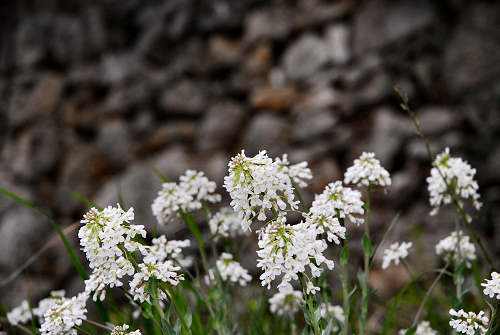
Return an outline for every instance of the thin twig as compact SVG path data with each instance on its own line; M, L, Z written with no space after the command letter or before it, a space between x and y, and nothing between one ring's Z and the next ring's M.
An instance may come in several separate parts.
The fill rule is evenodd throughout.
M28 328L24 326L19 324L15 325L11 324L11 325L17 327L28 334L32 335L32 332ZM3 317L0 317L0 320L3 322L10 323L7 318Z
M86 322L90 324L106 330L110 332L114 330L109 327L100 323L90 320L86 319L88 320L83 320Z
M423 311L423 309L428 298L437 284L444 273L449 264L449 262L447 262L427 291L420 305L416 315L412 324L412 327L415 327L418 322Z

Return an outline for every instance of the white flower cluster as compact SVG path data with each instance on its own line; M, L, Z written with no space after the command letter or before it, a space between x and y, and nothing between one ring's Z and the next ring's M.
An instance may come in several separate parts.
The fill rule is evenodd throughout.
M474 335L479 328L480 334L486 334L489 321L488 317L484 316L484 311L481 311L477 314L473 312L466 312L462 309L458 311L453 310L455 309L450 309L449 313L452 317L449 323L452 328L456 329L457 332L462 333L469 335Z
M283 275L281 282L278 286L279 289L289 286L289 281L298 279L298 274L306 271L306 267L310 267L312 277L319 277L321 273L320 265L324 264L331 270L334 265L333 261L329 260L324 257L323 252L328 246L324 240L317 240L318 230L303 222L295 225L290 225L286 224L286 219L281 212L277 219L266 226L259 233L259 241L258 243L260 250L257 251L258 259L257 267L262 268L264 272L260 277L263 286L270 288L270 283L278 276ZM313 286L311 282L308 282L307 289L307 293L318 291L320 289Z
M422 321L418 323L417 328L414 334L417 335L438 335L438 332L430 327L430 323L427 321ZM397 333L400 335L405 335L407 330L408 329L402 329Z
M133 240L137 236L146 237L146 232L143 225L134 225L129 223L134 219L133 207L126 212L118 205L114 207L109 206L101 211L95 208L90 209L84 216L81 222L84 226L80 228L78 235L82 246L93 272L85 282L87 295L94 291L93 300L104 300L106 292L106 286L122 286L123 284L120 279L126 274L131 275L135 272L132 264L126 257L124 250L130 252L138 250L141 244Z
M491 275L492 279L486 279L486 283L481 283L481 286L485 287L484 288L483 293L491 298L492 298L496 295L496 299L500 299L500 274L496 272L492 272Z
M184 175L179 178L179 183L169 182L162 184L162 190L159 191L157 197L153 202L152 207L152 211L159 224L165 224L178 215L179 209L185 212L197 210L202 208L202 201L212 203L219 202L222 197L218 194L214 193L216 189L216 184L205 176L203 172L199 172L192 170L187 170Z
M343 308L341 306L322 303L319 307L319 313L322 319L328 320L332 318L333 317L338 323L343 324L345 320L345 316ZM339 329L339 328L337 324L332 325L332 332L336 333Z
M292 183L292 179L299 185L306 184L301 176L310 175L310 172L303 163L289 166L285 156L281 159L273 160L267 156L266 151L262 151L254 157L247 157L243 151L229 161L229 175L224 178L224 186L230 195L232 200L230 204L243 220L242 225L243 229L248 230L252 221L256 216L259 221L264 221L267 219L266 210L272 210L281 211L286 209L288 205L292 209L297 209L298 201L295 200L294 189Z
M363 203L360 192L343 186L341 181L337 181L326 186L325 190L320 195L316 195L306 219L307 224L316 228L319 233L326 233L328 241L340 244L339 238L345 239L346 227L340 223L346 220L359 225L364 222L364 219L355 215L364 215Z
M400 243L396 242L391 244L389 248L384 251L383 261L382 268L385 269L389 267L391 262L393 261L395 265L399 265L400 261L408 256L408 249L412 247L412 242L404 242Z
M150 292L148 284L149 280L154 277L160 282L167 283L174 286L178 285L180 281L184 279L183 275L176 272L182 269L178 266L175 266L171 260L159 261L155 260L151 262L146 262L139 264L139 271L135 273L131 282L129 283L130 287L130 292L133 296L133 299L142 303L143 301L151 302L150 297ZM163 290L158 290L158 296L159 300L167 300L168 298Z
M209 226L211 234L217 239L220 237L235 237L241 235L246 235L250 231L242 229L242 219L238 215L232 208L228 207L224 207L212 217L209 221Z
M221 257L217 260L216 265L218 271L223 281L229 280L234 283L238 282L242 286L246 286L246 284L250 282L252 278L248 273L248 271L241 266L240 263L234 260L232 255L228 253L222 253Z
M344 184L354 184L358 186L379 186L386 187L391 185L391 179L387 170L381 166L380 161L375 158L375 154L363 152L361 156L354 160L353 166L349 167L345 173L344 178Z
M287 286L274 295L269 299L270 309L271 312L281 316L285 316L292 317L299 309L304 303L301 291L295 290L290 286Z
M173 240L167 241L166 235L162 235L158 237L153 239L151 246L141 246L141 253L145 256L143 260L145 263L162 262L168 258L174 260L178 264L183 267L187 267L191 266L193 261L192 257L187 257L182 254L182 249L186 248L190 246L190 240Z
M53 291L51 292L49 297L43 299L39 302L38 307L34 308L33 310L33 314L38 317L42 324L43 322L43 317L53 303L58 300L65 297L65 290L56 290L58 291Z
M308 163L305 161L292 165L291 166L289 160L288 162L287 154L284 154L281 159L276 157L276 163L281 166L279 171L289 176L296 185L300 187L307 187L308 183L304 180L309 180L313 178L311 170L308 167Z
M10 324L15 325L16 325L27 322L27 321L31 320L31 314L29 304L27 300L23 300L20 306L17 307L13 309L6 315L8 320Z
M131 328L128 326L130 325L124 324L121 326L115 326L110 335L141 335L141 332L138 330L134 331L130 331L127 329Z
M82 324L82 320L85 320L87 311L85 307L88 295L84 292L76 296L70 298L60 297L60 299L55 299L43 316L43 322L40 329L41 335L76 335L77 331L73 328Z
M455 231L449 236L439 241L439 242L436 246L436 254L443 257L447 261L454 260L458 264L465 260L467 268L471 266L471 261L476 260L476 250L474 244L470 240L469 236L465 234L461 231L457 232Z
M479 187L477 183L474 179L476 172L468 163L460 158L451 157L448 147L445 151L436 156L430 176L427 178L428 188L430 195L430 203L433 208L430 215L435 215L441 206L451 203L454 196L472 200L473 205L478 211L482 205L479 201L480 196L478 192ZM448 190L447 183L450 188Z

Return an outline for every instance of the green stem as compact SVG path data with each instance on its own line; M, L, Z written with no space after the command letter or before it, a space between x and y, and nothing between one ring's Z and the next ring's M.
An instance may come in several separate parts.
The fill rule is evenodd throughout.
M292 185L293 186L295 195L296 195L300 202L303 208L303 210L307 212L308 210L306 206L305 202L297 186L293 180L294 179L291 179Z
M364 250L364 273L362 285L361 315L359 321L359 331L360 335L364 335L365 333L367 310L368 312L368 283L370 263L370 256L371 250ZM367 188L365 209L366 207L366 213L364 227L365 225L365 234L368 240L370 239L369 217L371 210L371 184Z
M342 284L343 300L343 306L345 318L343 327L342 332L343 335L348 335L349 323L350 312L349 289L349 279L347 267L348 251L344 251L344 248L347 248L348 237L346 235L346 239L343 242L343 247L342 254L345 252L347 256L343 257L343 255L341 257L342 274L341 275Z
M315 335L322 335L318 320L317 319L315 313L315 311L312 300L310 295L306 293L307 291L307 286L305 282L302 274L300 272L299 277L299 278L302 288L304 299L306 303L308 310L309 315Z

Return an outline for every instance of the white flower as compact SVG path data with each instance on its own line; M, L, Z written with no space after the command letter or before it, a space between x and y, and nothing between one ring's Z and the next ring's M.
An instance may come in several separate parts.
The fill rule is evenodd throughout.
M390 245L389 249L384 250L384 254L382 268L387 269L393 260L395 265L399 265L400 261L408 256L408 249L412 247L412 242L405 242L399 243L397 242Z
M308 167L308 162L304 161L297 164L291 165L287 158L287 154L283 154L281 160L279 157L275 159L276 163L280 165L281 168L280 171L285 174L289 176L298 187L307 187L308 183L304 180L306 179L310 180L313 176L311 171Z
M345 184L354 184L358 186L370 186L370 185L386 187L391 185L391 179L387 170L381 166L380 162L375 158L375 154L363 152L361 156L354 160L353 166L349 167L345 173L344 178Z
M31 314L28 301L27 300L23 300L20 306L17 307L13 309L8 313L7 314L7 318L10 324L14 325L18 325L18 324L27 322L27 321L31 320Z
M441 206L451 203L454 197L472 200L473 205L478 211L482 204L477 200L481 197L478 192L479 187L477 183L474 179L476 172L468 163L460 158L450 157L449 148L446 148L445 151L436 156L430 176L427 178L428 188L430 195L430 203L433 208L430 215L435 215ZM448 189L447 184L449 185L450 189ZM445 178L446 182L442 179Z
M84 292L76 296L69 298L62 297L53 302L43 316L43 322L41 325L40 331L42 335L46 335L77 334L76 330L72 328L82 325L82 320L85 320L87 311L85 307L88 295Z
M496 272L492 272L491 275L492 279L490 280L486 279L486 283L480 283L482 284L480 285L484 287L483 293L491 298L492 298L496 295L496 299L500 299L500 274Z
M235 237L241 235L247 235L249 230L242 230L242 219L238 215L233 209L228 207L224 207L212 217L209 221L209 226L211 233L216 239L221 236L224 237Z
M169 284L176 287L180 281L184 279L183 275L176 272L182 269L178 266L175 266L172 261L167 260L162 262L146 262L139 264L139 271L135 273L131 282L129 283L130 287L130 293L132 294L135 301L143 302L146 301L151 303L150 298L149 281L153 276L160 282ZM158 296L159 300L167 300L168 298L164 291L159 289L158 292Z
M477 314L473 312L466 312L462 309L458 311L453 310L455 309L450 309L449 314L456 318L451 318L449 323L451 327L455 329L457 332L462 333L469 335L474 335L477 329L479 329L481 334L486 334L489 321L488 317L484 316L484 312L482 310Z
M107 207L101 211L93 207L80 222L84 224L80 229L78 235L82 246L93 272L85 282L87 294L95 290L93 300L104 300L106 291L106 286L114 287L123 285L120 279L125 275L131 275L135 272L132 263L126 258L125 251L132 252L138 250L141 245L133 239L137 236L146 237L146 232L143 225L129 224L134 218L133 207L126 212L117 205L117 207Z
M167 241L166 235L162 235L158 237L153 239L151 246L140 246L141 253L145 256L143 261L147 263L162 262L168 258L174 260L178 264L183 267L187 267L191 266L192 262L192 257L187 257L182 254L182 249L186 248L190 246L190 240L173 240Z
M33 310L33 314L38 317L41 323L43 323L43 316L54 302L64 297L65 295L65 290L56 290L58 291L53 291L51 292L49 297L43 299L39 302L38 307L34 308Z
M281 316L285 316L292 317L299 309L304 303L301 291L293 290L292 286L288 286L282 288L279 292L274 295L269 299L270 309L271 312Z
M471 266L471 261L476 260L476 250L474 244L470 240L469 236L464 234L461 230L457 233L456 231L449 236L439 241L439 242L436 246L436 254L443 257L446 261L450 261L452 258L457 264L457 265L464 261L466 262L466 266L469 267Z
M358 225L364 222L363 218L356 215L364 215L363 203L360 192L343 186L341 181L337 181L326 186L325 190L320 195L316 195L309 212L306 217L306 223L317 228L319 233L326 233L328 241L339 244L341 239L345 239L345 235L346 229L344 225L347 220Z
M221 257L217 260L216 265L220 275L223 281L229 280L234 283L238 282L242 286L246 286L247 283L251 281L252 277L248 273L248 271L241 266L238 262L233 260L233 256L228 253L222 253Z
M258 259L257 267L262 268L264 272L260 277L263 286L270 288L270 283L278 276L283 275L281 282L278 288L289 285L290 280L298 280L298 274L306 271L308 266L311 271L312 277L320 277L321 271L318 267L324 264L331 270L334 265L333 261L329 260L324 257L323 253L327 246L326 242L321 239L316 239L318 232L315 228L308 225L302 222L293 226L286 224L286 219L283 214L280 214L277 219L266 226L259 233L259 241L258 243L260 250L257 251Z
M179 210L186 212L197 210L202 208L202 202L207 202L214 203L221 200L221 196L215 193L216 187L216 183L208 179L203 172L199 172L192 170L187 170L184 175L179 178L179 183L168 182L162 184L162 190L159 191L157 197L153 202L152 207L152 211L157 220L161 224L166 224L174 217L179 216Z
M279 160L274 161L266 155L266 151L262 151L254 157L246 157L243 150L241 153L231 159L229 163L229 175L224 178L224 186L230 195L232 200L230 204L243 220L242 225L243 229L248 230L252 221L256 216L259 221L264 221L267 219L266 212L272 210L281 211L285 210L288 206L292 209L297 209L298 202L294 198L294 190L289 172L289 168Z
M332 318L334 318L338 323L343 324L345 320L345 316L343 308L341 306L322 303L319 307L319 313L321 317L322 318L328 321ZM332 332L337 332L339 329L337 323L334 323L332 327Z
M415 332L415 335L438 335L438 332L430 327L430 323L427 321L421 321L417 326L417 328ZM397 333L400 335L405 335L407 330L408 329L402 329Z
M133 331L129 331L129 325L125 324L121 325L123 326L115 326L110 335L141 335L141 334L140 330Z

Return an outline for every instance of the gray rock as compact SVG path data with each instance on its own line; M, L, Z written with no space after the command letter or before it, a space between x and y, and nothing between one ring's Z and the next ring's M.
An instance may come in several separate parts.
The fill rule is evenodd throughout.
M258 10L251 12L246 16L245 25L245 38L249 41L274 39L279 40L288 36L292 28L292 23L290 20L290 13L287 13L287 8L271 8L273 9Z
M27 129L17 137L9 139L3 153L4 159L8 160L13 173L17 176L27 180L34 180L39 177L48 172L53 168L57 161L60 153L57 149L59 142L57 133L57 129L52 122L40 122Z
M197 144L198 148L202 151L222 149L226 148L233 143L235 137L240 131L241 124L245 116L245 111L242 106L234 102L228 101L212 105L202 120L198 134Z
M286 120L277 116L263 113L253 117L248 126L247 131L244 137L243 148L251 155L257 154L261 150L267 150L270 156L276 156L282 154L288 142L289 123Z
M14 82L13 93L9 102L8 117L9 121L12 126L18 126L27 123L37 117L43 116L47 117L54 112L60 101L64 85L64 81L61 76L50 73L39 76L35 75L29 76L20 76L16 78ZM33 87L27 90L26 87Z
M413 125L410 119L403 114L396 113L390 109L385 108L381 108L375 111L375 118L371 136L367 145L366 150L375 152L377 157L383 166L390 166L397 152L401 149L405 139L412 135L414 131Z
M436 135L453 128L458 125L462 118L460 114L452 111L452 110L445 106L425 106L417 110L416 115L420 123L422 130L425 135Z
M500 8L497 3L478 3L471 6L466 10L456 30L449 41L445 49L444 60L442 68L442 74L445 80L446 86L452 93L457 94L469 89L479 89L478 85L490 82L496 82L500 76L500 64L497 59L500 59L500 26L498 13Z
M43 236L47 236L47 233L52 229L47 219L40 215L25 207L16 206L6 212L1 219L0 230L0 258L0 267L12 270L13 269L20 266L25 261L45 242ZM8 273L7 271L2 273Z
M417 2L409 0L395 2L391 1L371 1L365 2L363 6L357 13L355 17L355 50L358 55L370 49L382 47L425 28L435 22L436 16L430 4L426 2Z
M323 66L328 60L328 54L327 49L323 40L316 36L311 34L305 34L293 43L286 51L283 58L283 63L288 76L293 79L304 79L311 76Z
M101 122L98 129L97 146L100 150L110 162L112 166L118 169L124 166L129 159L131 154L131 148L133 140L131 137L131 133L126 123L122 120L111 120L109 121Z
M310 141L319 136L328 133L336 125L337 121L337 117L329 111L317 111L313 112L303 112L299 114L295 123L292 136L294 140L301 141Z
M17 63L23 68L30 68L41 62L49 57L51 61L61 64L65 64L83 59L86 51L86 47L84 39L83 24L79 18L66 15L41 14L33 17L25 17L18 28L17 35Z
M124 114L129 112L134 109L143 107L147 105L153 94L153 89L148 81L137 81L132 84L114 89L109 94L104 104L105 112L112 114Z
M100 69L99 73L101 80L103 83L115 85L126 81L137 76L142 67L135 54L129 53L124 53L120 54L108 54L102 58L100 65Z
M350 60L352 51L351 50L351 32L348 26L341 24L335 24L328 27L326 33L325 39L326 39L327 52L331 61L336 64L344 64Z
M184 113L190 115L196 115L200 114L207 104L207 98L206 89L202 87L196 82L188 80L184 80L171 87L167 88L161 95L159 102L160 106L165 113Z

